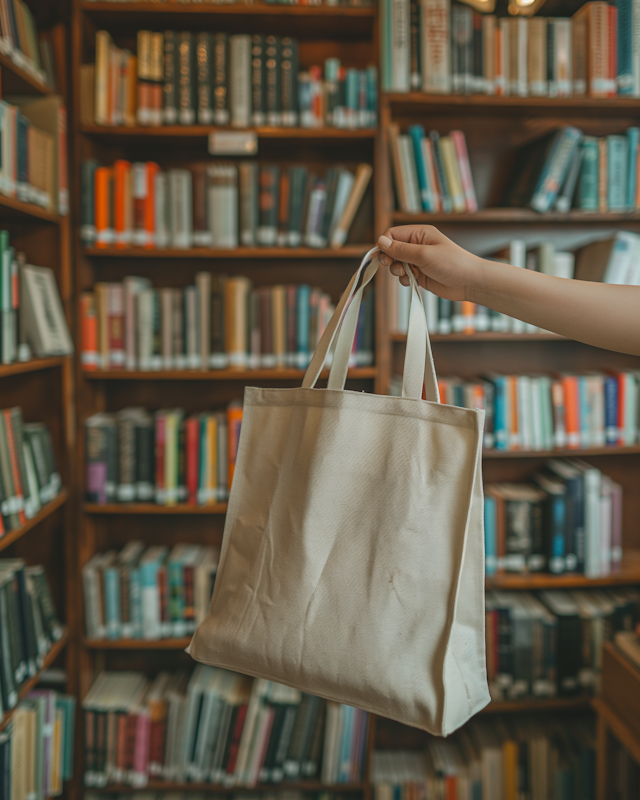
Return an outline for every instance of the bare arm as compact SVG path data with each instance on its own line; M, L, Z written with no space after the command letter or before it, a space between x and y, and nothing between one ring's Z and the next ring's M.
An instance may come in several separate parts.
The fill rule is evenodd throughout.
M408 282L400 262L405 261L411 265L418 281L423 287L446 299L472 301L542 328L597 347L640 356L640 287L612 285L558 278L500 263L493 262L473 255L454 243L432 226L415 225L389 228L377 242L385 254L380 261L407 286Z

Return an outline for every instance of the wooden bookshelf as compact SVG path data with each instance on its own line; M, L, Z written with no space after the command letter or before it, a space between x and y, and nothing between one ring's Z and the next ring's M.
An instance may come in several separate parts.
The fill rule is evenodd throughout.
M84 510L85 514L98 515L155 515L159 514L178 515L221 515L227 513L227 503L222 503L207 505L198 505L178 504L171 506L167 506L150 503L93 504L85 503Z
M195 125L191 126L167 125L152 127L83 125L81 131L84 135L106 138L133 137L179 139L187 139L208 136L211 132L228 130L237 133L242 133L243 129L215 126ZM265 126L246 129L258 136L257 138L282 140L299 139L314 141L328 140L333 143L337 140L370 140L375 138L377 131L373 128L346 129L330 127L311 128L289 127L269 127Z
M247 248L243 247L232 249L196 248L184 249L155 249L138 247L120 248L84 248L83 255L89 258L119 258L160 259L211 259L215 258L232 259L257 259L261 260L280 259L295 259L350 260L363 257L371 245L363 244L361 245L348 245L339 249L313 248Z
M67 362L70 361L70 357L53 357L49 358L35 358L25 362L17 362L9 364L0 365L0 378L4 377L60 367Z
M591 213L577 210L573 210L565 213L559 212L538 213L534 211L520 208L486 208L473 213L427 213L409 214L402 212L392 212L392 223L397 225L418 224L432 225L441 224L451 225L464 224L525 225L529 226L542 225L546 223L570 223L584 225L596 223L640 223L640 213L636 212L623 213L611 212L597 212Z
M441 334L430 334L429 336L431 343L457 343L462 342L466 343L507 342L528 342L557 341L555 340L565 341L567 338L556 334L548 332L518 334L514 333L490 332L490 331L485 332ZM406 343L407 337L406 333L389 333L389 339L393 342Z
M157 781L149 781L144 790L151 791L184 792L209 792L226 795L250 793L273 792L275 788L281 791L314 792L326 791L334 793L363 793L365 783L323 784L317 781L283 782L276 784L259 784L253 787L239 786L230 787L207 783L181 783ZM115 793L121 792L131 794L131 786L116 784L112 784L96 789L92 787L92 791Z
M10 56L0 53L0 68L2 75L2 87L4 95L26 95L31 94L43 96L53 94L53 90L28 71L17 65Z
M137 639L97 639L93 640L89 639L84 639L84 646L88 649L95 650L183 650L190 644L191 636L179 638L170 638L153 640Z
M107 371L102 370L86 372L85 378L92 381L97 380L202 380L225 381L283 381L302 380L306 370L288 369L225 370L215 370L188 370L180 371L174 370L152 371L119 371L115 370ZM377 373L375 367L362 367L349 369L347 378L352 379L374 379ZM321 378L328 378L328 370L324 370L321 374Z
M561 711L576 711L588 709L590 705L591 696L583 695L568 697L532 698L504 701L493 701L482 710L483 714L506 713L554 712Z
M637 99L628 97L596 98L586 96L558 97L528 97L473 94L448 95L442 94L429 94L420 92L398 93L384 93L384 100L396 115L413 114L434 110L438 113L446 109L470 115L503 113L518 115L539 113L558 115L564 113L573 117L590 116L600 116L609 112L637 113Z
M20 527L4 534L0 539L0 551L3 551L23 536L41 522L45 520L69 500L69 493L66 489L62 489L55 499L46 505L32 518Z
M0 204L3 218L13 218L17 220L25 221L25 217L44 221L60 225L64 219L59 215L32 203L23 202L15 198L0 194Z
M552 589L577 589L640 584L640 550L626 550L619 570L608 575L591 578L581 574L569 573L557 575L546 573L501 573L486 578L485 583L487 589L500 589L511 590L520 589L529 590Z

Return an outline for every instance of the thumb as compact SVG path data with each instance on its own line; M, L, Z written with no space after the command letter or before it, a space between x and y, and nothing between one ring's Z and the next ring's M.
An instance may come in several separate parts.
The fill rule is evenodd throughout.
M427 265L427 248L422 244L415 244L392 239L385 235L381 235L378 240L378 244L384 253L390 256L393 260L412 264L418 267L423 267Z

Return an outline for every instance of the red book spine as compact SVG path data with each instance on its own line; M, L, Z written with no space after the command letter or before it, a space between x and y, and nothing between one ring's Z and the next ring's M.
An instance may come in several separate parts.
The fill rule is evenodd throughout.
M238 753L240 740L245 722L247 710L247 705L242 705L238 710L232 738L226 770L226 774L230 776L234 771Z
M166 719L152 721L150 726L149 737L149 762L148 771L150 777L161 777L163 768L166 732Z
M197 496L199 479L199 421L197 417L191 417L186 420L185 426L186 430L186 473L187 503L193 505L197 505L198 500Z

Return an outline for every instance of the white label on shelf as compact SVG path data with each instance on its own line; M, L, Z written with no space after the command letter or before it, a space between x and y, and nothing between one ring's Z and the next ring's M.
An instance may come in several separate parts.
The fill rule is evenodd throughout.
M239 155L252 156L257 154L258 150L258 138L255 131L240 131L216 130L209 134L208 148L210 155Z

